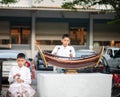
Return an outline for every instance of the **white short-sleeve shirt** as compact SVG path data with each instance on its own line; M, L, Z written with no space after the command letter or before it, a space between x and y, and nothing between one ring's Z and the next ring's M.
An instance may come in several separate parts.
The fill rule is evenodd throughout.
M63 45L58 45L57 47L56 45L52 52L52 54L54 54L60 56L66 57L70 57L70 54L74 55L72 56L75 57L75 51L73 47L72 46L68 46L64 47Z

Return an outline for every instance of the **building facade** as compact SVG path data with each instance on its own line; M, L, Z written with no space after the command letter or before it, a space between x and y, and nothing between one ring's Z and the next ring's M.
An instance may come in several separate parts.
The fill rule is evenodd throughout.
M28 54L26 55L29 57L34 58L37 52L37 50L35 46L36 44L40 46L42 50L51 50L53 49L55 45L61 44L60 41L62 34L66 33L70 34L71 40L71 45L75 46L76 51L78 49L84 48L91 49L102 46L120 46L120 26L119 24L109 25L108 22L109 21L113 20L115 16L114 13L110 12L102 13L97 9L83 10L82 9L76 12L68 10L63 9L60 7L63 0L55 0L56 2L46 1L38 3L37 0L26 0L20 0L19 2L15 4L5 5L0 5L0 49L21 50ZM48 2L50 3L45 3Z

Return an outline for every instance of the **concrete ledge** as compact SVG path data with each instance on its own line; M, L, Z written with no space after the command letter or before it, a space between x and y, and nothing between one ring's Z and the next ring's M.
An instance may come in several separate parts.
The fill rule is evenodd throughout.
M112 75L108 74L93 73L89 73L73 74L56 74L52 73L47 74L43 73L38 73L37 76L37 86L38 96L41 97L111 97L111 91L112 79Z

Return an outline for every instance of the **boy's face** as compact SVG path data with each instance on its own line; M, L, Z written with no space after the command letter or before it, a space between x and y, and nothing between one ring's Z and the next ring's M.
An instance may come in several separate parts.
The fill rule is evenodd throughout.
M25 58L18 58L17 61L19 67L22 67L25 63L26 62Z
M64 47L68 46L69 42L70 44L70 39L67 37L66 37L61 40L61 41Z

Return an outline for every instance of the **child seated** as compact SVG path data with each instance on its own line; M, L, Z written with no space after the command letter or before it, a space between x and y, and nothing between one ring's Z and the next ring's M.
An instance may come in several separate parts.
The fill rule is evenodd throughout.
M35 93L35 90L30 86L31 82L31 76L30 69L25 66L24 65L26 61L25 56L25 54L21 53L20 52L17 56L17 60L18 66L14 66L11 70L9 74L9 76L8 80L10 84L10 86L8 90L11 94L11 97L22 97L20 96L25 97L33 97Z

